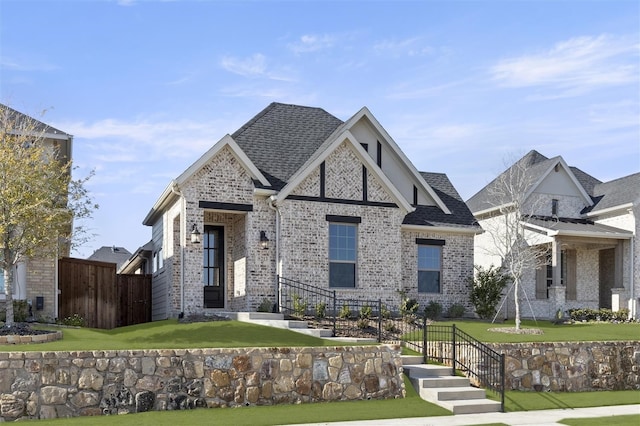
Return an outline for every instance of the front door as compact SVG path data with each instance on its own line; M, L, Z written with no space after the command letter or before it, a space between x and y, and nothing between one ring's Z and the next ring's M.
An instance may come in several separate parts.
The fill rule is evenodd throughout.
M224 228L220 226L212 226L206 225L204 228L203 242L204 262L203 260L204 294L204 308L224 308L225 277L224 234Z

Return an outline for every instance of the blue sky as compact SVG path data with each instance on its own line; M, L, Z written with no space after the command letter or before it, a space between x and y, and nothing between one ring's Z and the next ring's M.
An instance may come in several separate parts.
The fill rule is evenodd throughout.
M640 172L640 1L593 1L117 1L0 0L0 101L36 117L46 109L42 120L74 136L74 159L80 177L95 169L88 187L101 207L87 225L97 236L74 254L84 258L102 246L119 245L133 251L151 238L151 229L140 224L167 184L227 133L232 133L272 101L320 107L344 120L366 105L420 171L445 172L466 200L505 168L505 161L535 148L548 157L560 155L569 163L604 181Z

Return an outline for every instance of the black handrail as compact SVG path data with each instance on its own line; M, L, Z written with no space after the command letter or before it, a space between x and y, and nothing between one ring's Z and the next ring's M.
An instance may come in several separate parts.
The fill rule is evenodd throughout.
M422 354L424 362L436 362L451 366L453 376L458 371L463 372L475 385L489 390L499 395L501 404L501 411L504 412L505 385L505 357L453 325L429 324L426 316L422 315L393 312L386 308L380 299L376 300L348 299L337 298L335 290L330 290L278 276L279 288L279 304L281 312L293 317L303 318L311 317L331 324L334 336L340 331L341 335L348 335L352 332L365 330L380 343L396 343Z

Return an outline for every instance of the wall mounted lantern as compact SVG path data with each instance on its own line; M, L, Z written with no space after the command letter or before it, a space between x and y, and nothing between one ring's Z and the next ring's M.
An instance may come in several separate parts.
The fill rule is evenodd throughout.
M201 235L197 228L195 223L194 222L190 236L191 234L191 242L195 244L199 244L201 241Z
M265 249L265 250L269 248L269 240L266 235L265 231L260 231L260 248Z

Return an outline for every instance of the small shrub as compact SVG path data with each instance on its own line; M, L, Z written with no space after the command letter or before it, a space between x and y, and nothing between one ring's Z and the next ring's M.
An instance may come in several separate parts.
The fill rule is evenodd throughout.
M357 321L357 327L360 329L365 329L369 327L369 320L365 318L359 318Z
M64 317L61 321L60 319L60 324L67 326L84 327L85 325L85 319L78 314L77 313L65 318Z
M381 313L380 313L383 319L390 319L392 315L391 311L389 310L385 304L382 304L381 307Z
M25 322L29 315L29 306L26 300L13 300L14 316L14 322Z
M469 279L470 289L470 300L474 307L476 313L480 318L489 319L493 317L497 312L496 308L502 296L502 292L504 288L509 282L510 278L502 272L502 268L491 265L487 270L480 266L475 266L476 271L475 276Z
M400 312L402 316L411 315L411 314L415 314L419 307L418 301L416 299L405 297L402 301L400 307Z
M372 315L372 309L368 304L367 306L366 304L362 306L359 313L359 317L362 319L370 319Z
M326 303L324 302L320 302L315 305L315 314L316 318L323 319L326 317Z
M294 294L293 297L293 308L294 316L295 316L299 318L303 318L306 313L308 306L308 305L307 301L296 294Z
M450 318L460 318L464 316L465 312L465 307L462 305L458 303L453 303L455 304L450 305L447 312L447 316Z
M440 318L443 309L441 304L435 301L430 301L426 307L425 306L424 313L426 317L427 318L433 320Z
M339 312L338 317L341 319L350 319L352 314L351 310L348 304L346 303L344 303Z
M625 322L628 320L629 310L625 308L615 312L605 308L596 309L586 308L577 308L568 310L569 317L572 321L581 322L601 321L606 322Z
M383 326L384 330L390 333L395 333L399 331L398 329L392 321L386 321Z
M273 311L273 305L272 301L267 298L264 298L262 302L260 304L257 309L257 312L265 312L269 313Z

